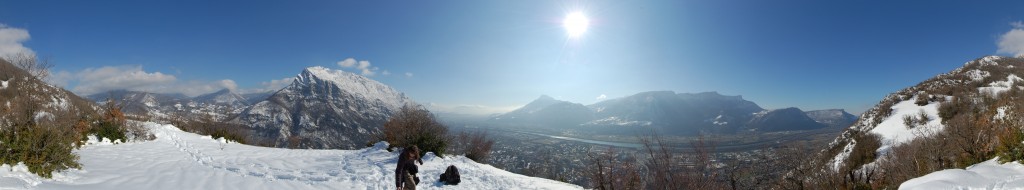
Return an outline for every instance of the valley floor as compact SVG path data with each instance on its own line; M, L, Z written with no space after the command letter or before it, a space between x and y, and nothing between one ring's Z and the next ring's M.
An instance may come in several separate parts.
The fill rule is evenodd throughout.
M199 189L395 189L394 172L397 153L384 150L386 143L379 143L374 147L357 150L301 150L258 147L233 143L181 131L174 126L146 123L145 125L157 138L153 141L117 144L93 141L78 151L83 168L56 173L52 179L44 179L29 173L23 165L13 166L6 165L0 166L0 189ZM523 176L478 163L461 156L455 156L442 158L428 154L423 160L419 176L422 180L416 189L582 189L571 184L546 179ZM454 186L445 186L435 181L448 165L456 165L460 170L462 183Z

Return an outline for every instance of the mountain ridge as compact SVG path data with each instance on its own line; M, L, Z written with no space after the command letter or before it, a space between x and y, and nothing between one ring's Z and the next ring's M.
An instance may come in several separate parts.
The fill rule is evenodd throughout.
M622 132L614 127L625 129L637 127L652 127L659 128L666 132L685 134L695 134L702 131L706 132L733 133L748 129L752 118L771 111L762 108L755 103L745 100L740 96L726 96L713 91L696 93L677 93L673 91L647 91L624 97L610 99L588 105L553 99L549 96L543 95L518 109L489 117L488 122L502 124L550 127L561 129L574 128L591 130L596 129L605 129ZM803 130L820 128L819 122L806 118L795 117L798 121L786 123L802 126L796 128ZM556 116L548 118L538 112ZM808 117L802 110L799 115ZM561 104L561 107L549 107ZM584 105L586 109L577 108Z
M255 132L256 137L274 140L274 146L298 148L335 148L352 149L363 146L370 141L372 136L380 133L383 125L392 114L397 113L403 106L419 106L415 102L393 88L368 78L352 73L317 66L304 69L291 84L269 96L266 100L261 101L244 110L232 121L250 126Z

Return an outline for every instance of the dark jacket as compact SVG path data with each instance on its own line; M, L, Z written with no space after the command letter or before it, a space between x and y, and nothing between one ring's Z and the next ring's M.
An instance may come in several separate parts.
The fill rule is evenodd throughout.
M415 177L415 176L418 172L418 166L415 164L416 160L408 160L400 159L399 163L397 165L395 173L396 181L396 185L397 187L401 187L404 182L405 178L405 174L409 174Z

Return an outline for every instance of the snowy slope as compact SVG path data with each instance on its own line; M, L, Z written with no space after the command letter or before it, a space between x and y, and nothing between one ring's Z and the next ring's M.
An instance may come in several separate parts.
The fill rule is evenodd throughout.
M836 170L846 162L847 158L855 145L854 134L874 133L881 136L882 146L876 150L879 155L883 155L892 148L920 137L925 137L940 131L944 130L945 126L938 114L938 110L941 100L950 100L955 97L969 97L970 93L989 93L993 95L1006 92L1022 79L1013 73L1016 64L1020 64L1019 59L996 56L988 56L965 63L962 67L945 74L939 75L915 85L890 94L872 108L861 115L860 119L840 136L827 146L822 155L831 158L824 164ZM907 116L915 116L922 113L928 116L929 120L926 124L919 126L908 126L904 124L903 118ZM924 105L915 105L916 98L923 95L929 95L929 102ZM971 89L966 91L945 91L937 89L956 89L965 88ZM944 94L948 92L954 92L957 94Z
M871 133L879 134L882 138L882 146L878 151L884 152L893 146L908 142L916 138L929 135L942 130L944 126L941 119L938 115L939 102L932 102L923 106L915 105L914 100L918 98L915 97L910 100L902 101L891 107L893 111L892 115L887 118L870 130ZM926 125L914 127L908 127L902 119L906 116L916 116L922 113L922 112L932 119Z
M41 179L27 172L23 165L12 167L8 165L0 166L0 189L144 189L148 190L169 189L336 189L395 189L393 177L397 153L384 150L386 143L378 143L375 147L356 150L310 150L267 148L230 143L180 131L175 126L146 123L145 125L158 138L153 141L112 145L108 143L94 143L77 150L84 169L67 171L55 174L53 179ZM462 156L440 158L429 154L423 159L424 164L420 166L422 183L416 189L582 189L578 186L546 179L529 177L508 172L486 165L476 163ZM455 186L443 186L435 181L448 165L455 165L460 168L462 183Z
M917 190L950 189L1021 189L1024 185L1024 165L1016 162L1010 162L1003 164L998 164L997 158L970 166L965 169L949 169L936 172L904 182L898 189Z

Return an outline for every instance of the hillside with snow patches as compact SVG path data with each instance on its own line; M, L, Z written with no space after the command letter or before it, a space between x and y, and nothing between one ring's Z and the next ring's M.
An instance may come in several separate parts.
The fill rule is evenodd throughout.
M916 85L888 95L875 107L863 113L858 121L830 144L819 154L819 158L824 158L823 162L812 162L812 164L824 164L826 168L836 171L853 168L858 175L870 172L877 172L879 160L895 147L900 146L919 138L931 136L948 128L939 113L940 105L955 98L974 97L971 95L992 96L1007 92L1012 88L1024 89L1019 73L1020 58L1014 58L995 56L988 56L967 63L962 67L948 73L940 75ZM941 171L925 176L907 181L899 189L972 188L999 188L1012 187L1023 188L1024 182L1024 167L1016 163L1000 164L992 160L963 169L953 169ZM860 143L855 136L863 134L877 134L881 139L881 146L875 151L879 158L859 166L849 166L848 160L855 147ZM1006 105L995 112L990 118L1005 117ZM905 118L926 118L920 123L908 125Z
M89 144L74 152L81 156L82 169L72 169L54 174L52 179L41 178L29 172L24 165L0 165L0 189L145 189L150 190L169 189L203 189L207 190L230 189L395 189L394 172L398 152L387 152L387 143L381 142L372 147L356 150L319 150L285 149L250 146L185 132L173 126L147 122L143 125L157 137L151 141L112 144L108 141L89 140ZM581 187L566 183L540 178L529 177L504 171L485 164L480 164L462 156L437 157L429 152L420 168L419 177L423 180L416 189L581 189ZM462 183L452 186L436 182L438 177L448 165L456 165L460 170Z

